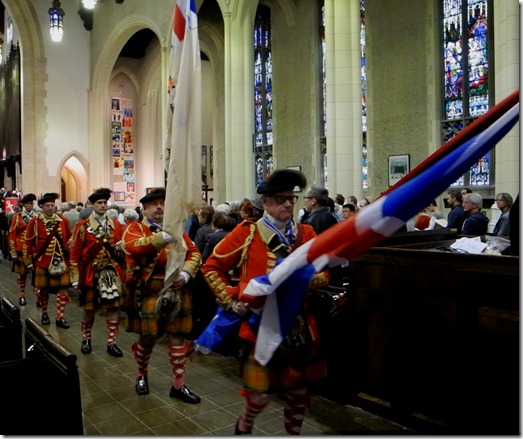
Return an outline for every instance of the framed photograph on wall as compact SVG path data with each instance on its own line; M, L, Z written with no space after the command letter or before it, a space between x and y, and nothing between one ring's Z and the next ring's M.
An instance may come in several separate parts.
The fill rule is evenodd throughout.
M394 155L388 156L388 164L389 182L389 186L393 186L395 184L404 176L410 172L410 154L404 154L402 155Z

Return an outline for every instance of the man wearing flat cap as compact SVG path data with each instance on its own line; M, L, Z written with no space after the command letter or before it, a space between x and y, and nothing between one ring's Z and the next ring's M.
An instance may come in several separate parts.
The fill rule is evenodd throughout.
M298 198L292 190L297 186L303 189L306 185L306 178L301 172L287 169L273 171L257 189L264 210L263 217L255 223L243 221L218 244L201 269L219 304L228 311L246 317L240 326L239 336L246 341L246 352L242 361L243 388L240 394L246 398L234 431L236 435L251 434L255 417L270 403L273 393L282 392L285 398L284 423L287 434L299 434L306 408L310 406L310 398L307 388L308 383L324 378L326 373L324 360L321 354L313 310L309 306L305 297L293 327L265 367L254 359L254 349L257 335L247 321L251 310L259 312L264 306L265 296L254 297L242 293L251 279L265 275L273 269L278 259L286 257L300 245L316 236L312 226L297 224L293 219L293 209ZM329 278L326 272L315 273L307 289L315 289L328 284ZM239 270L239 284L232 286L228 272L237 266Z
M125 253L127 268L127 280L129 299L133 298L128 314L129 324L140 339L131 346L138 366L135 388L138 395L145 395L149 394L148 377L148 363L157 339L167 332L168 339L168 356L174 375L169 396L187 403L196 404L200 402L200 397L191 391L185 384L185 367L186 359L191 350L186 338L192 331L192 300L190 291L185 284L195 276L200 266L201 255L197 248L184 231L183 238L188 249L179 276L172 285L173 289L178 292L178 311L165 320L157 320L155 313L157 302L164 287L165 271L171 244L175 239L163 231L163 222L165 195L165 188L154 188L139 200L143 207L143 221L130 223L124 231L123 240L123 249Z
M119 263L119 256L123 258L120 247L123 229L120 223L108 217L106 213L108 209L108 201L111 197L112 191L107 188L100 188L93 192L88 198L93 208L92 213L85 219L81 220L76 224L73 235L71 254L71 280L73 287L78 288L80 292L79 296L80 304L83 308L81 353L88 354L92 351L91 341L92 329L95 319L96 311L101 308L106 314L106 324L108 337L106 349L108 354L115 357L122 357L123 353L116 343L116 336L119 331L119 308L122 303L122 284L124 277L123 270Z
M22 259L23 247L23 236L29 222L32 218L34 213L33 208L34 202L37 198L35 194L30 193L22 197L19 204L23 209L19 212L15 213L11 221L8 234L9 251L13 262L11 271L18 274L19 296L19 306L26 306L25 290L27 278L28 270Z
M43 212L36 213L28 223L23 246L23 256L24 262L29 269L33 270L33 284L35 288L39 288L39 300L42 312L41 321L42 325L50 325L48 313L49 294L56 294L57 313L56 318L56 326L65 329L70 327L68 323L63 317L66 305L72 300L67 293L67 289L70 285L69 266L69 256L66 246L72 235L68 221L56 213L56 200L60 196L56 193L46 193L37 201Z

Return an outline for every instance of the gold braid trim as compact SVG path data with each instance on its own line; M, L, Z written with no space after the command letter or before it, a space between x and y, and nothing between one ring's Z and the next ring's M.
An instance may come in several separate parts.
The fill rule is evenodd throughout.
M241 257L239 262L236 266L235 268L237 268L241 266L247 259L247 255L248 249L253 238L256 229L256 225L251 223L250 226L250 233L247 237L242 247L241 248L243 249Z
M247 259L247 252L250 244L254 236L256 228L255 224L249 224L250 229L250 233L247 237L243 245L226 254L216 254L216 249L217 245L213 251L213 256L219 259L226 258L236 253L241 250L243 250L241 255L240 262L233 268L237 268Z
M227 310L230 309L234 299L229 295L227 286L216 272L210 272L204 275L211 289L217 297L217 301L219 305ZM238 268L246 261L248 249L256 231L256 224L249 224L250 229L249 234L246 238L242 246L238 247L229 253L225 254L216 254L216 247L213 251L213 256L219 259L233 255L241 250L242 252L239 263L233 268ZM245 270L243 270L243 276L245 276Z

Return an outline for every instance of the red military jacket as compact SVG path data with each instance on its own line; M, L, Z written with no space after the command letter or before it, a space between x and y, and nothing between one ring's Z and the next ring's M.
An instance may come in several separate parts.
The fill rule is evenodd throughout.
M14 260L17 256L22 256L23 250L23 235L26 229L29 222L34 215L34 211L28 212L24 209L23 210L14 214L11 220L8 236L9 249L11 256Z
M222 306L228 309L233 299L249 303L252 308L262 308L265 297L255 297L242 294L250 279L267 274L274 268L277 258L268 245L276 234L264 224L262 219L255 223L245 221L236 226L214 249L213 253L206 261L202 268L202 272L211 290ZM327 285L329 281L328 271L323 271L316 274L310 283L309 288L315 289ZM302 224L302 242L308 241L316 236L312 226ZM255 337L249 329L247 322L243 322L240 336L254 341ZM239 283L235 286L231 285L229 271L235 268L239 268ZM298 225L293 224L293 243L297 240Z
M125 253L125 257L127 268L127 276L132 276L134 272L139 272L141 282L145 285L153 273L156 275L165 275L165 267L167 263L170 249L169 244L164 238L161 231L152 231L149 223L146 218L141 222L133 222L127 225L124 231L122 241L122 247ZM188 273L191 277L195 276L200 267L201 254L189 236L184 232L183 237L188 249L186 255L182 270Z
M70 260L70 271L71 283L78 282L78 286L93 286L95 279L95 272L110 264L115 269L122 281L124 280L124 274L122 268L115 259L116 254L115 245L122 239L123 227L119 222L106 217L106 221L105 226L101 226L92 214L87 218L80 221L75 225ZM109 251L104 244L105 241L113 249L113 253Z
M66 219L56 213L50 218L46 217L43 213L39 212L30 220L25 233L23 248L23 257L24 263L28 266L32 264L37 267L47 269L51 264L53 256L56 254L60 255L65 263L69 266L69 256L66 249L66 245L72 235L69 223ZM56 223L58 223L57 233L55 234L46 248L36 260L34 259L37 254L44 245L47 238ZM45 227L48 222L50 227Z

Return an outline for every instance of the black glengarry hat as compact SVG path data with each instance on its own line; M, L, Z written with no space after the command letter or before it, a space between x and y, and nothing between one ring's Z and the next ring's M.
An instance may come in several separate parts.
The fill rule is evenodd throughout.
M94 191L90 196L89 194L88 200L92 203L94 203L99 200L108 200L111 198L112 190L108 188L99 188Z
M31 193L27 194L20 199L20 204L32 203L32 202L36 201L37 198L35 194Z
M293 190L297 185L300 189L304 189L307 184L306 176L301 171L286 169L277 169L267 176L267 180L258 185L257 190L257 194L273 194L279 192Z
M165 188L161 187L157 187L159 188L155 188L149 189L148 193L138 201L143 204L149 202L159 199L165 199L166 195L166 193Z
M54 202L60 197L58 193L45 193L38 201L38 205L41 206L46 203L50 202Z

